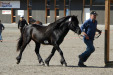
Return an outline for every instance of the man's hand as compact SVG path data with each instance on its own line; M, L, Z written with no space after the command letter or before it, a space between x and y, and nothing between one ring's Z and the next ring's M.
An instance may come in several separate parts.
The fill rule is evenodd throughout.
M89 36L84 32L81 33L86 37L87 41L89 38Z
M85 36L87 40L89 40L89 36L87 35Z

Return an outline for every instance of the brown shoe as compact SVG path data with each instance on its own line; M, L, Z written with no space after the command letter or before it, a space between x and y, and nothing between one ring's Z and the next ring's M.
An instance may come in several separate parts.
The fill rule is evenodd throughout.
M3 42L3 40L0 40L0 42Z

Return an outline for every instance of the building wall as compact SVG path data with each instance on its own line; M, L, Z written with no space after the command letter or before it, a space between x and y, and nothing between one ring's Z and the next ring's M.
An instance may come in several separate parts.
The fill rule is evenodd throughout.
M110 8L110 24L113 25L113 13L112 15L113 11L113 2L112 5Z
M16 15L15 14L16 18L16 22L17 24L20 17L19 15L18 17L18 10L24 10L24 16L26 20L27 18L27 0L14 0L16 1L20 1L20 8L14 8L15 13ZM2 14L2 10L6 10L11 10L11 8L7 8L7 9L6 8L2 9L0 7L0 19L1 19L3 23L11 23L11 14L6 15L8 14L3 15L5 14ZM7 0L4 0L4 1L8 1ZM12 0L8 0L9 1L10 1Z
M82 8L83 6L82 2L83 4L82 0L77 1L73 0L72 0L71 5L71 15L79 16L78 17L78 21L79 19L80 23L82 23L81 19L82 15L81 16L82 12ZM47 22L50 23L55 21L55 11L54 2L51 2L50 13L50 18L47 18ZM56 17L56 20L60 18L64 17L64 0L62 0L59 2L59 6L56 7L59 8L59 17ZM79 6L79 7L78 8L78 6Z
M32 0L32 17L36 20L38 20L44 23L45 23L45 0Z
M45 9L45 0L32 0L32 17L37 20L41 21L42 23L46 23L45 12L46 14ZM77 16L80 24L82 23L82 14L83 4L83 0L77 0L79 1L73 0L72 0L71 5L71 15L73 15ZM104 24L105 22L105 7L104 5L102 6L90 6L85 8L90 8L92 12L92 10L94 10L98 13L97 20L98 20L98 24ZM27 0L20 0L20 8L18 9L14 9L16 12L16 22L17 24L20 17L19 15L18 17L18 10L24 10L24 16L27 21ZM54 0L51 0L50 11L50 17L47 17L47 23L51 23L55 21L55 11ZM2 14L2 10L12 10L10 9L0 9L0 19L1 19L3 23L11 23L11 15L4 15ZM64 17L64 0L60 0L58 8L59 8L59 17L56 17L56 20L60 18ZM113 26L113 20L112 22L113 16L113 6L111 6L111 9L110 14L111 12L110 19L110 24L112 24Z
M2 22L3 23L11 23L11 15L9 14L2 14L2 10L7 10L5 9L0 9L0 19ZM9 8L9 10L10 10L10 9Z
M20 0L20 9L15 9L16 13L16 22L17 24L20 18L20 16L18 14L18 10L24 10L24 17L27 21L27 0Z
M90 7L91 11L93 11L93 10L97 12L98 16L97 17L98 24L103 24L104 26L105 22L105 6L104 5L102 6L94 6ZM113 17L113 13L112 15L113 11L113 6L111 6L110 15L110 24L113 25L113 20L112 22Z
M89 8L92 10L90 11L96 11L98 15L97 18L98 24L104 24L105 22L105 7L103 6L93 6Z
M77 0L72 0L71 5L71 15L73 15L77 16L80 24L82 23L82 19L83 15L82 17L83 4L83 0L75 1Z

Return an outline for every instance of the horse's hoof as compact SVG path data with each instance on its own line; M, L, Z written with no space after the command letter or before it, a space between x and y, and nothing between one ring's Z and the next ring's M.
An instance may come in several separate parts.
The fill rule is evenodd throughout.
M49 64L45 64L45 66L49 67Z
M49 62L46 62L45 60L45 66L49 66Z
M67 63L66 62L62 62L61 60L61 65L65 67L67 67Z
M18 64L21 62L17 61L17 65Z
M61 62L61 65L63 65L63 62Z
M62 65L65 67L67 67L67 64Z
M43 61L41 60L40 59L39 64L44 65L45 65Z
M39 63L44 66L45 65L44 62Z
M18 65L20 62L20 58L18 57L16 57L17 63Z
M67 67L67 64L62 64L62 66Z

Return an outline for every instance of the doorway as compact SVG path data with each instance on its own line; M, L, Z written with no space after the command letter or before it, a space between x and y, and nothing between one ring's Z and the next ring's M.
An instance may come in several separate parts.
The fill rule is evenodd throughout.
M84 21L88 20L90 17L90 8L84 8Z

